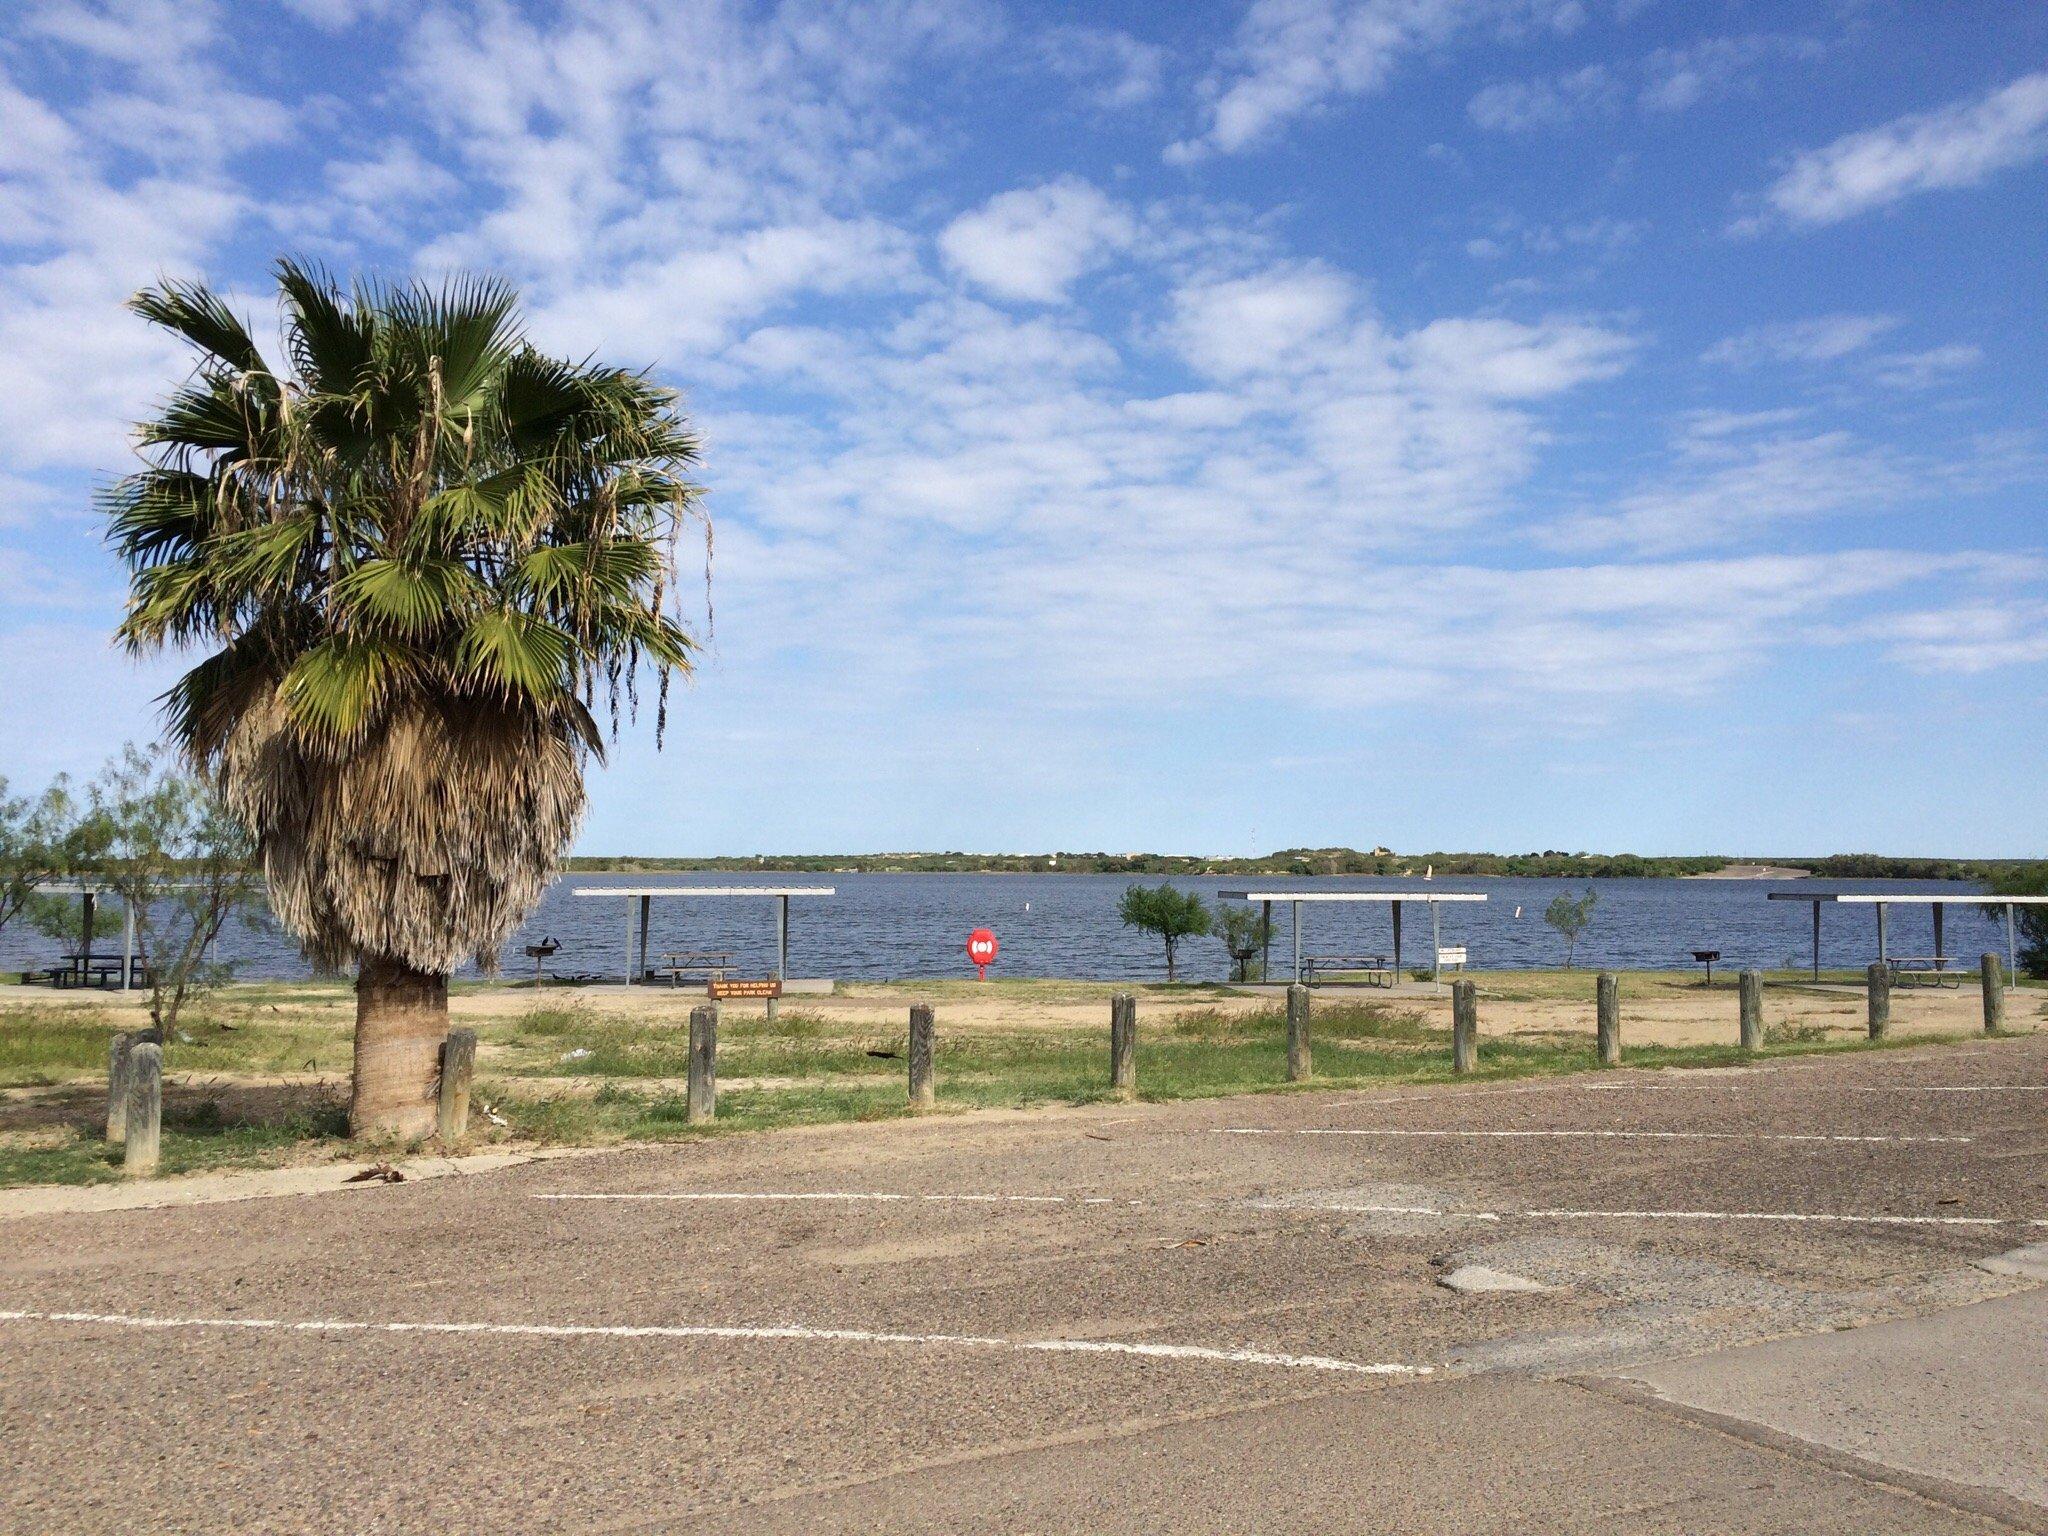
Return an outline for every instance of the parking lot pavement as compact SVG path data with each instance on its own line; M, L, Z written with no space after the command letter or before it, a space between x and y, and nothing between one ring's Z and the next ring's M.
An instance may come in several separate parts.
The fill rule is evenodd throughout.
M1719 1404L1622 1399L1561 1378L1641 1378L1674 1358L1922 1316L2028 1291L2038 1281L1974 1262L2048 1235L2048 1041L2029 1038L1698 1073L1624 1073L1440 1091L1332 1092L962 1117L710 1140L424 1183L238 1204L14 1220L0 1265L0 1406L16 1453L0 1471L0 1530L409 1529L460 1522L502 1530L657 1530L714 1524L764 1529L1952 1530L2027 1523L2026 1504L1971 1501L1977 1465L1846 1448L1786 1410ZM1877 1370L1842 1401L1899 1387ZM1474 1276L1508 1277L1517 1288L1455 1290Z

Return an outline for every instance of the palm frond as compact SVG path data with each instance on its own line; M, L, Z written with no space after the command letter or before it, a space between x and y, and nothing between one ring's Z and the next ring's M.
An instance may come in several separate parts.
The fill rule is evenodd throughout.
M243 324L217 295L201 283L167 280L137 293L128 302L128 309L142 318L180 335L239 374L271 372Z

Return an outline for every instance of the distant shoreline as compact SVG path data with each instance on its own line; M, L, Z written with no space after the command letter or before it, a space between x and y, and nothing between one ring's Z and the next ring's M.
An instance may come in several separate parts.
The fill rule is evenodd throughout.
M1732 864L1720 870L1682 876L1678 878L1706 880L1770 880L1775 881L1811 879L1814 872L1808 868L1754 864Z
M866 873L1107 874L1137 878L1306 876L1368 878L1681 878L1734 880L1879 879L1983 881L2038 862L2024 859L1959 859L1849 854L1787 858L1740 858L1720 855L1652 856L1555 851L1521 854L1439 852L1400 854L1382 848L1365 851L1342 847L1284 850L1258 857L1207 857L1140 852L1062 851L1040 854L995 854L960 851L699 857L581 856L563 862L568 873L661 873L687 870L821 875Z

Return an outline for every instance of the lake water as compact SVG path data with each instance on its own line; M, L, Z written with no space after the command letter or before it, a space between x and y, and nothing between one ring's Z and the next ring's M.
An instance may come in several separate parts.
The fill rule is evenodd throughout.
M1120 925L1115 910L1129 877L1106 875L842 874L808 875L710 873L564 876L505 950L504 969L515 977L531 968L520 947L548 935L561 943L551 969L617 977L625 966L626 900L576 897L574 888L688 885L833 886L835 896L792 901L790 974L845 979L969 976L964 943L973 927L990 926L1001 942L994 976L1145 980L1164 974L1159 941ZM1173 883L1213 902L1218 889L1484 893L1487 902L1442 906L1442 941L1467 946L1476 968L1524 968L1562 964L1565 948L1542 914L1557 895L1597 890L1593 919L1578 947L1577 964L1630 969L1690 966L1693 948L1718 948L1725 967L1806 965L1811 941L1809 904L1765 900L1771 890L1965 894L1976 887L1943 882L1481 879L1395 880L1267 877L1177 879ZM741 974L768 974L774 963L774 904L770 899L655 900L649 950L731 949ZM1305 953L1386 953L1391 947L1386 907L1315 904L1304 908ZM309 975L294 946L278 932L235 928L223 936L220 948L249 978ZM1865 907L1824 907L1822 964L1859 967L1875 956L1874 914ZM1974 907L1952 907L1947 916L1946 953L1967 958L2005 948L2003 926ZM1887 922L1893 955L1933 954L1932 921L1928 908L1893 907ZM16 923L0 934L0 966L47 962L61 947ZM1229 963L1218 939L1183 940L1180 972L1187 979L1223 979ZM1430 914L1416 904L1405 909L1403 954L1409 964L1427 964ZM1288 909L1276 906L1272 954L1276 976L1292 962Z

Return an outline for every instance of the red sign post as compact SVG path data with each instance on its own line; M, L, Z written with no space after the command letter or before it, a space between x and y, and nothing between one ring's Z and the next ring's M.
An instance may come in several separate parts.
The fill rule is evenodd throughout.
M969 960L977 967L978 979L986 980L986 967L996 959L999 949L999 943L993 931L984 927L972 931L967 942L967 952Z

